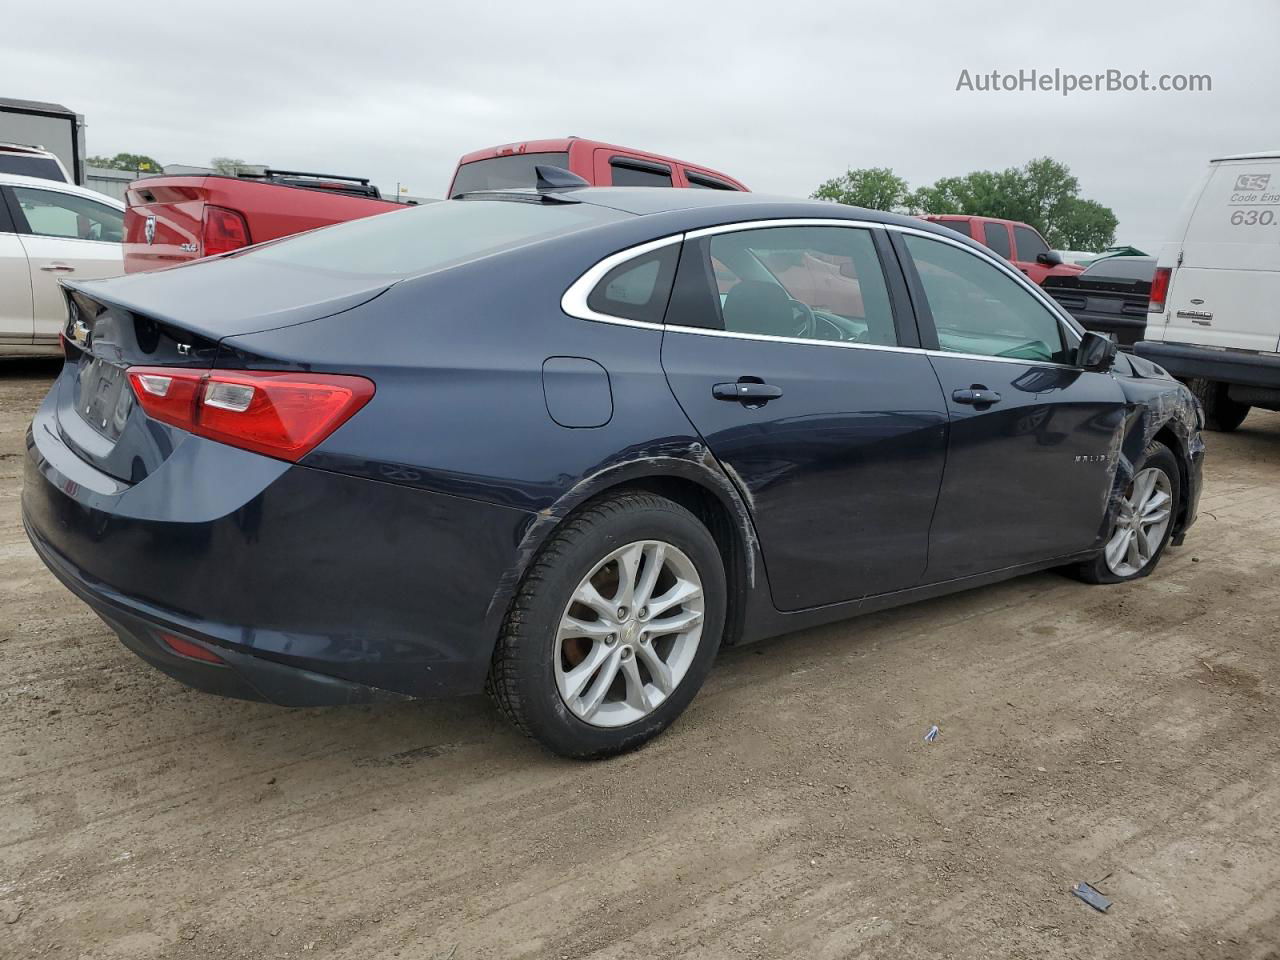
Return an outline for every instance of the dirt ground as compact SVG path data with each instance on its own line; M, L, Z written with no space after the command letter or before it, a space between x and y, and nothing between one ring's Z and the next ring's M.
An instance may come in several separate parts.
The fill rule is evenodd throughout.
M192 693L141 663L41 566L24 537L18 512L25 425L55 370L49 363L0 363L0 957L145 958L768 958L1280 958L1280 590L1280 415L1254 412L1236 435L1211 435L1201 521L1151 578L1123 587L1089 587L1049 573L726 652L683 720L646 750L592 766L557 760L511 731L484 699L297 712ZM1092 881L1116 903L1098 914L1068 892L1076 880ZM921 738L934 722L942 733L932 745Z

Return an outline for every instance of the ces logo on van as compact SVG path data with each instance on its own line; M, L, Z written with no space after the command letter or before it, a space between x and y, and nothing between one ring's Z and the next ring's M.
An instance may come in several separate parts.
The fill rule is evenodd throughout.
M1245 174L1237 177L1235 186L1235 190L1242 191L1257 191L1264 190L1269 186L1270 174Z

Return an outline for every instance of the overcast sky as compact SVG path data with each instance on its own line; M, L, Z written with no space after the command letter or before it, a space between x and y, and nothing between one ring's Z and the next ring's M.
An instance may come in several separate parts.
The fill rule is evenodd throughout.
M890 166L914 186L975 169L1002 168L1045 154L1066 162L1081 181L1083 195L1113 207L1120 219L1119 240L1151 246L1165 239L1177 210L1210 156L1280 147L1280 2L1239 0L1228 4L1076 0L1030 2L807 0L525 2L413 3L382 0L133 5L65 0L29 5L0 32L0 96L60 102L86 116L88 153L145 152L163 163L203 164L217 154L283 167L371 177L389 194L399 180L415 195L442 196L458 156L477 147L568 133L643 148L716 167L763 192L806 196L819 182L852 166ZM975 93L955 90L960 73L1056 68L1080 74L1106 70L1212 75L1210 93Z

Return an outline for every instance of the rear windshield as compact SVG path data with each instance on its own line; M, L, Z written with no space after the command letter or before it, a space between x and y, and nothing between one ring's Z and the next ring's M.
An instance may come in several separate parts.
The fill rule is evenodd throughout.
M33 177L61 182L66 182L60 166L52 158L0 152L0 173Z
M452 189L451 198L465 193L488 190L502 190L514 188L531 188L536 186L535 165L549 165L569 170L569 158L566 152L546 152L503 156L475 161L461 165L458 169Z
M1156 263L1155 258L1143 257L1113 257L1091 263L1085 270L1083 276L1099 279L1113 279L1151 282L1153 278Z
M396 210L324 228L251 249L240 255L293 266L363 276L405 277L430 272L542 240L630 217L619 211L582 203L544 203L529 201L482 199L446 201Z

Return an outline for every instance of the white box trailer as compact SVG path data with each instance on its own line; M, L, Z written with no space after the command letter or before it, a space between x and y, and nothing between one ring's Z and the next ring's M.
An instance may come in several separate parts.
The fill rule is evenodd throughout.
M85 185L84 117L59 104L0 98L0 142L25 146L37 146L53 154L61 163L76 185Z

